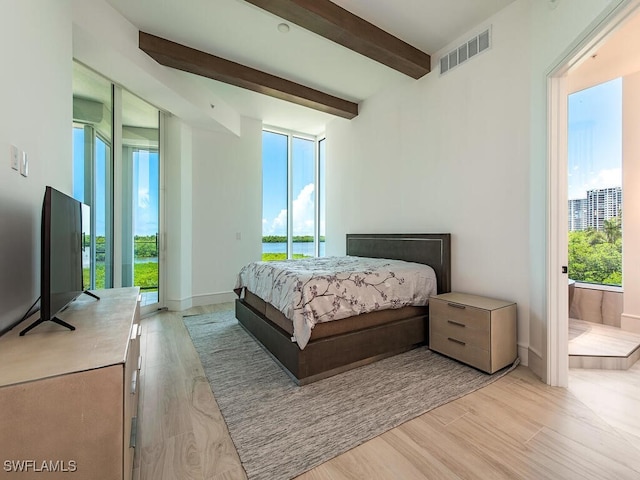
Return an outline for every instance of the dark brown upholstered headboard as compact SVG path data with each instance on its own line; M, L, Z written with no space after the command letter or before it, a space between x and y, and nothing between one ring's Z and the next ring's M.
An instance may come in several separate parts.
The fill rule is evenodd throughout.
M438 294L451 292L451 253L450 234L346 234L346 251L347 255L367 257L395 259L426 264L432 267L436 273L438 289Z

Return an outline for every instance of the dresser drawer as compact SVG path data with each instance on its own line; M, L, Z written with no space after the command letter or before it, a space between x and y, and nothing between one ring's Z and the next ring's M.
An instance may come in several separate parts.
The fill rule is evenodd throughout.
M429 309L430 319L435 320L434 324L439 326L448 323L453 326L453 322L464 328L468 328L488 332L490 331L491 320L489 311L457 303L440 300L431 299Z
M436 333L432 333L430 340L430 348L433 350L448 356L484 371L489 371L491 368L491 357L489 351L453 338L440 335Z

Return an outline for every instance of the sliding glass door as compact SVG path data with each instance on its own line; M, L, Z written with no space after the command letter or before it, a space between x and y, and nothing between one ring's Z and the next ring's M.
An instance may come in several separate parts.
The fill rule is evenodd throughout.
M122 91L122 164L121 177L123 189L122 216L122 286L140 286L144 305L158 304L159 272L159 189L160 185L159 138L159 110L128 92Z

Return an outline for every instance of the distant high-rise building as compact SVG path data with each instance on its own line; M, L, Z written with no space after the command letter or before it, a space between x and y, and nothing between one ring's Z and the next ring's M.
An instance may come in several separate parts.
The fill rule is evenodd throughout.
M612 187L610 188L588 190L586 199L579 199L569 200L568 204L569 214L568 223L569 231L584 230L590 228L597 230L603 230L605 221L620 215L622 208L622 187Z
M577 199L569 200L569 204L568 226L569 231L575 231L586 230L587 226L587 198Z
M603 230L604 222L619 215L622 208L622 187L614 187L610 188L590 190L587 192L588 214L588 220L587 227L599 230Z

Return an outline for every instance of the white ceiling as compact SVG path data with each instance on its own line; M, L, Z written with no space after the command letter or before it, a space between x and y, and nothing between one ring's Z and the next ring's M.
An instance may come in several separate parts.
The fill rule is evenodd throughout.
M409 77L292 24L289 33L281 33L276 27L283 20L242 0L106 0L140 30L252 67L354 102L361 102L391 84L414 81ZM515 0L333 0L337 4L410 44L432 55ZM260 119L266 124L317 134L321 132L332 116L212 80L199 77L198 81L244 116Z
M627 19L588 54L568 75L568 91L571 93L603 83L616 78L640 72L640 54L637 47L640 43L640 13L636 13Z

